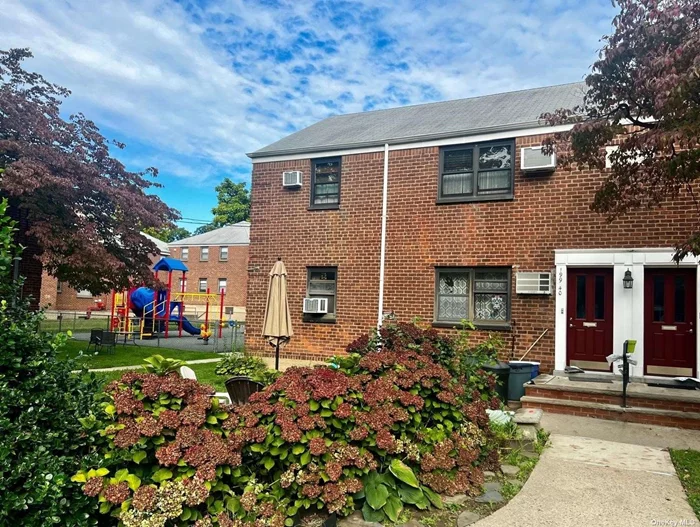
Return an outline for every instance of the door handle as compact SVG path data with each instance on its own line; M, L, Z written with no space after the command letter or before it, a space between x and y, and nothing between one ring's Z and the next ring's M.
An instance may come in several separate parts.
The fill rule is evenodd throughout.
M689 329L688 333L689 331L689 333L693 333L693 329L691 329L693 328Z
M571 322L569 325L570 328L573 328L574 326Z

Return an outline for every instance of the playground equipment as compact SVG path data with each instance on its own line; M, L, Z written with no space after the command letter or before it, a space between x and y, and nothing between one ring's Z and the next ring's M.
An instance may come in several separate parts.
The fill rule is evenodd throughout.
M182 331L195 335L202 335L206 343L211 334L209 319L210 303L219 303L219 323L218 336L221 337L225 294L223 289L218 293L211 293L209 289L204 293L188 293L184 291L188 269L182 261L172 258L163 258L153 266L154 276L158 280L160 271L167 271L167 285L158 291L147 287L134 287L126 291L113 292L112 313L112 329L118 333L135 336L138 334L140 339L149 338L162 333L164 338L169 338L169 327L171 322L177 323L178 337L182 337ZM184 315L185 299L205 301L205 319L200 329L193 325ZM172 273L178 271L182 273L180 292L172 292Z

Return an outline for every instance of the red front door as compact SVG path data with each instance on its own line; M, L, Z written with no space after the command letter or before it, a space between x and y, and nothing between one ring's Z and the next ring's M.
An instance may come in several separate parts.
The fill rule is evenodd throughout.
M694 376L696 365L696 338L694 332L694 326L696 306L696 269L674 268L672 269L646 269L645 274L645 338L644 343L645 373L651 375L686 376Z
M567 315L568 319L567 340L567 364L588 370L611 371L605 357L612 353L613 333L613 269L573 269L569 268L568 272L567 297Z

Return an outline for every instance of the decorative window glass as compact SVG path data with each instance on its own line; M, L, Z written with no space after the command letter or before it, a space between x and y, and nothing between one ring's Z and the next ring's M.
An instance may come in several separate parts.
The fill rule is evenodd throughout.
M335 208L339 208L340 192L341 164L341 158L312 160L311 207L320 209Z
M514 145L512 141L446 147L441 150L440 167L439 192L438 201L447 202L480 201L492 199L512 198L513 194L513 155Z
M219 278L218 283L218 292L220 292L223 290L224 293L226 293L227 283L227 279L225 278Z
M189 252L189 248L187 247L182 247L181 252L181 259L182 261L186 261L188 260Z
M226 261L228 260L228 256L229 248L227 247L220 247L219 256L219 260L222 261Z
M321 268L311 267L307 269L307 298L327 298L327 314L320 315L306 314L307 320L335 320L336 314L337 273L337 267L329 267Z
M498 268L441 268L436 271L435 321L442 322L458 323L464 319L480 324L505 324L509 323L510 305L510 270Z
M208 287L206 278L200 278L199 281L199 292L202 293L206 293Z
M209 247L201 247L200 250L200 261L208 261L209 259Z

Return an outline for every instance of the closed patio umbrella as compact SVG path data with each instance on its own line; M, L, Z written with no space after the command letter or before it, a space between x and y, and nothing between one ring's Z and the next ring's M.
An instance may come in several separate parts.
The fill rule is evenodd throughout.
M263 327L262 336L268 339L271 345L275 346L275 368L279 371L279 350L281 345L285 345L293 335L291 320L288 304L287 295L287 272L284 264L280 257L270 272L270 279Z

